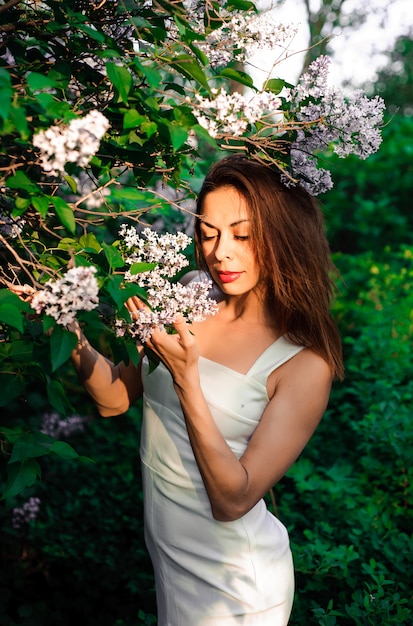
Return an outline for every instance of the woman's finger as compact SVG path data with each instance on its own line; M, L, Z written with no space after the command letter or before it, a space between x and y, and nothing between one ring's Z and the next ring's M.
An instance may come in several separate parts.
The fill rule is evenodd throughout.
M189 328L189 324L186 320L183 315L177 314L174 321L173 326L177 332L179 337L180 343L184 346L188 346L194 342L194 338L192 333L191 333Z
M137 313L142 309L149 309L145 303L140 299L136 296L133 296L126 301L125 305L131 315L132 316Z
M36 291L33 287L27 284L23 284L25 285L11 285L9 286L9 290L16 294L19 297L23 300L30 301L35 293Z

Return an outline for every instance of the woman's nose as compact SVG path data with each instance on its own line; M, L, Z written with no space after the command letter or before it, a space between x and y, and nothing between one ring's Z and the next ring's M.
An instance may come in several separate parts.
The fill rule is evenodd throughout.
M215 250L215 257L220 261L225 259L231 259L233 255L232 244L231 240L227 237L222 236L217 240L217 244Z

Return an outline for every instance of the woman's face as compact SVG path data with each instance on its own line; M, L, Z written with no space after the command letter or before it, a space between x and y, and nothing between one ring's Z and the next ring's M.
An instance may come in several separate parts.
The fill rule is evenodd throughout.
M256 288L260 279L260 272L251 241L251 224L248 206L244 197L233 187L225 186L208 193L204 199L200 221L201 246L204 258L213 279L224 293L231 295L242 295Z

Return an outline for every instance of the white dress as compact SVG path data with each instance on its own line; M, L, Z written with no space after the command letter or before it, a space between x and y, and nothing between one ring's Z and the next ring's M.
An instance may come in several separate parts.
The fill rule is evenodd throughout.
M144 365L144 416L141 445L141 456L143 471L145 514L145 538L154 568L158 613L158 626L286 626L293 602L294 578L288 533L282 523L268 511L263 500L239 520L221 523L213 518L208 497L191 448L181 407L173 387L171 375L162 364L150 373L147 361ZM201 357L199 366L202 389L212 415L229 446L238 458L242 455L268 401L266 382L269 374L303 349L281 337L265 350L245 375Z

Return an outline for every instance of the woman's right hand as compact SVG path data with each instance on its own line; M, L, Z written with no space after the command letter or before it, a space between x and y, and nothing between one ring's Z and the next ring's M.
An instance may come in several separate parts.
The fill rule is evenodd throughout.
M36 291L33 287L27 284L22 285L18 284L9 284L8 289L24 301L30 303Z

